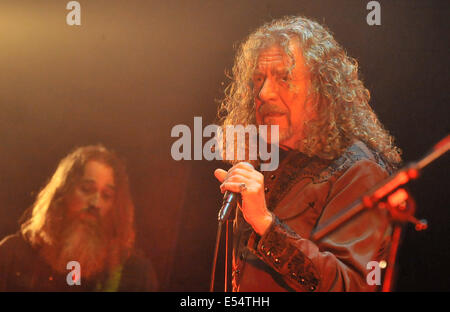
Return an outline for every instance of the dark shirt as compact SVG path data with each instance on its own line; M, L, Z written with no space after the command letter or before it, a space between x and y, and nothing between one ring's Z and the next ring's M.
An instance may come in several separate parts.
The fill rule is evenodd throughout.
M68 285L67 280L67 275L71 273L71 270L67 269L67 274L62 274L54 271L44 260L34 248L24 239L20 233L6 236L0 243L0 291L114 291L156 291L158 286L155 272L151 263L139 252L134 252L123 265L113 275L99 274L89 280L84 278L81 271L81 285Z

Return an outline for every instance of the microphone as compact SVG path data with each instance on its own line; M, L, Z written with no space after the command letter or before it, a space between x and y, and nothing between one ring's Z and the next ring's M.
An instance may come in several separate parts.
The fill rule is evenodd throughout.
M218 222L222 222L228 219L232 211L236 206L238 198L240 201L240 195L239 193L235 193L228 191L226 191L223 199L222 206L219 212L218 217ZM253 170L255 168L249 163L245 162L245 164L249 165Z
M235 193L228 191L226 191L224 195L222 206L219 212L218 217L218 221L221 222L228 220L229 217L231 212L237 204L237 200L240 194L239 193Z

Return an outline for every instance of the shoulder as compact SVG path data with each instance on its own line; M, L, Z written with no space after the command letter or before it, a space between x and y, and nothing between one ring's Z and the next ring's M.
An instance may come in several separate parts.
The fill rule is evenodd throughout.
M319 180L330 180L332 182L349 175L362 176L373 175L377 177L386 177L392 173L392 169L382 158L379 154L368 148L362 141L357 141L352 145L339 157L332 161L326 169L322 171L318 177Z
M352 146L329 166L326 170L329 177L327 181L329 186L329 190L326 199L324 209L321 215L321 222L322 222L335 215L358 199L371 189L387 178L390 174L389 170L375 153L368 148L361 142L358 142Z
M19 231L18 233L12 234L5 237L0 241L0 253L11 251L11 252L16 251L19 249L29 248L26 242L23 238Z
M358 141L351 146L325 170L331 188L328 194L328 201L339 195L347 201L351 201L355 200L360 196L388 177L392 172L390 168L377 153L369 149L364 143Z
M152 263L145 255L142 250L135 250L130 256L124 265L122 278L124 282L123 286L121 290L124 291L156 291L158 288L158 281L157 277L156 272Z
M142 250L135 250L130 256L126 262L125 265L130 268L146 268L151 266L151 263L145 255Z
M20 232L4 237L0 242L0 271L6 270L13 265L21 265L32 259L34 255L31 247L23 238ZM1 273L2 276L5 273Z

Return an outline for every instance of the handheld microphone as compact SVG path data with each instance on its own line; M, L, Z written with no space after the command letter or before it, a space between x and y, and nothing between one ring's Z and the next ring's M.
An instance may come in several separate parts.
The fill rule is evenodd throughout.
M240 194L239 193L235 193L228 191L226 191L224 195L222 206L219 212L218 217L218 221L221 222L228 220L231 212L236 206L237 202L237 200Z
M240 195L239 193L235 193L228 191L226 191L223 199L222 206L219 212L218 217L218 221L221 222L228 220L230 215L232 211L236 206L238 198L239 199L240 199ZM245 164L249 165L253 169L255 168L249 163L245 162Z

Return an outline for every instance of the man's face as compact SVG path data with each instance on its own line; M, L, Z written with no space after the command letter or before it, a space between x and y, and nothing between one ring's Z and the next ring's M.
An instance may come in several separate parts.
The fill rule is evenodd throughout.
M96 161L89 161L84 168L84 173L80 180L66 198L68 222L73 221L84 221L97 223L105 218L112 208L115 197L115 185L113 169L103 163Z
M295 45L292 40L289 46L291 52L295 59L295 66L289 74L289 69L292 64L290 58L279 45L274 45L261 51L258 58L256 68L253 76L254 96L256 108L256 121L258 125L279 125L279 142L281 147L297 148L300 140L304 138L304 123L314 118L315 114L311 108L311 102L307 95L311 84L310 76L305 64L303 56L296 44Z
M45 253L44 256L55 269L60 272L65 272L67 262L74 260L78 261L82 268L83 276L88 278L99 272L103 271L110 252L110 234L112 229L111 214L115 200L115 182L113 169L103 163L96 161L90 161L86 164L82 177L68 193L64 199L66 215L62 224L61 232L57 235L58 243L54 250L56 254L50 257L54 253Z

